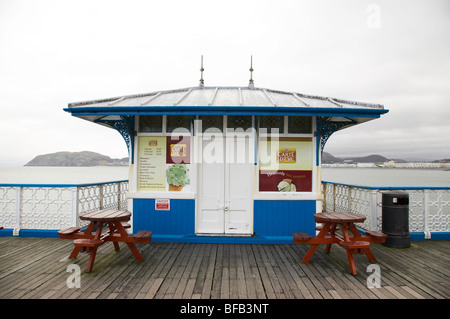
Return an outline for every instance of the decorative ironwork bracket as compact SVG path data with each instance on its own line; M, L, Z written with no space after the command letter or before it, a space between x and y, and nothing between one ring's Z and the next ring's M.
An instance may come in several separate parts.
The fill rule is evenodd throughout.
M332 134L342 128L342 127L355 124L355 121L347 122L338 122L330 121L331 117L317 117L317 137L316 142L317 140L316 151L316 165L319 165L319 150L320 152L320 156L322 156L323 150L327 141Z
M134 116L128 116L120 116L120 120L104 120L101 118L95 121L106 124L115 129L119 132L124 139L127 146L128 152L131 159L131 163L134 164L134 154L133 150L134 144L134 138L135 120Z

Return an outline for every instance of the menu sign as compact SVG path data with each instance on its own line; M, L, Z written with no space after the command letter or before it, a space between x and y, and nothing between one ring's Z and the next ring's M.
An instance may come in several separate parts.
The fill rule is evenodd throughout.
M138 190L157 191L164 191L166 187L165 175L166 155L166 137L139 137L138 144Z
M303 192L312 190L312 138L290 138L286 137L275 140L265 139L260 139L260 156L259 187L259 191L282 192Z
M190 137L181 137L178 139L170 137L162 136L151 137L147 136L140 136L138 140L138 190L143 191L189 191L190 180L189 176L190 158Z

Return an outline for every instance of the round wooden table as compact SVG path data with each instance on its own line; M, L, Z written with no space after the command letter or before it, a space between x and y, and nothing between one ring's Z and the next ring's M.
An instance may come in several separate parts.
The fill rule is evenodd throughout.
M332 244L336 243L346 250L351 273L355 275L357 274L355 265L353 255L357 253L365 254L371 262L376 262L376 259L370 249L370 243L372 240L370 236L362 236L356 227L354 223L364 222L366 218L364 215L350 213L334 212L326 212L324 213L318 213L314 215L314 218L317 223L323 223L323 226L318 235L305 243L311 243L312 244L301 262L306 263L308 262L320 244L326 244L326 253L329 253ZM342 231L342 235L337 233L337 229ZM353 235L354 236L349 236L349 229Z
M120 250L118 242L125 242L132 253L137 260L144 260L134 243L137 242L135 237L127 233L122 223L130 220L131 216L131 212L122 210L100 210L82 214L79 216L80 220L90 221L89 225L82 235L80 239L75 239L74 242L75 247L69 258L75 258L79 253L81 248L88 248L90 251L90 256L86 270L86 272L91 272L98 247L108 241L113 242L116 251ZM106 222L110 230L102 235L103 227ZM95 234L92 233L95 229Z
M333 212L328 212L324 213L318 213L314 215L314 218L317 223L327 223L346 224L362 222L364 222L366 218L364 215L358 214L349 213Z
M99 211L94 211L85 213L80 215L79 218L82 220L86 220L96 222L118 222L129 221L131 217L131 212L123 210L97 210Z

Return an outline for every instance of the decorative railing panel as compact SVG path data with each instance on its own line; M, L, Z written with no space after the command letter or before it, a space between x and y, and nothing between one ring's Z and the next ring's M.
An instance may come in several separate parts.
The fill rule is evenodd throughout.
M16 187L10 187L6 186L4 187L0 187L0 212L1 210L0 219L0 225L6 228L14 228L15 224L16 216L16 210L18 201L17 200L18 196Z
M4 184L0 184L0 225L7 229L14 229L13 235L18 235L21 229L44 230L57 230L73 226L83 227L88 224L79 219L79 214L93 210L104 209L127 209L127 199L128 181L118 181L103 183L76 185Z
M450 187L374 187L326 182L322 182L322 189L324 196L324 210L329 211L350 212L362 214L367 217L365 222L358 225L362 228L368 230L381 230L382 218L382 193L391 190L403 191L409 193L409 228L410 232L423 232L426 238L430 238L432 232L450 232Z
M20 229L44 229L48 230L53 229L60 229L68 227L72 224L72 191L66 188L50 187L21 187L20 216Z

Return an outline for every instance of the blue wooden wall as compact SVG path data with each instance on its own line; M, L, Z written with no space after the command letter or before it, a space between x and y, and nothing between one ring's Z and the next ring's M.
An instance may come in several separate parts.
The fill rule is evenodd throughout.
M254 231L257 235L264 236L290 236L295 232L305 232L315 237L315 222L313 216L316 211L316 201L284 200L256 200L254 203Z
M193 235L195 232L195 200L179 199L170 199L170 211L155 211L155 199L133 199L133 231L136 232L140 230L150 230L156 235Z

